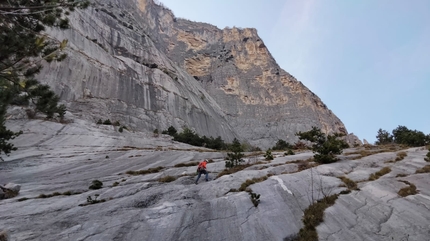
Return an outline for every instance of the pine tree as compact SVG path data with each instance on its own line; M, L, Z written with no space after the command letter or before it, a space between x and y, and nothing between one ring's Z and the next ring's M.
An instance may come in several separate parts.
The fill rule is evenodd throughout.
M42 61L59 61L65 58L66 54L63 51L67 44L67 40L59 41L50 38L42 33L46 26L51 27L57 27L63 29L68 28L69 22L67 17L68 11L73 11L75 7L83 8L89 5L88 1L76 0L9 0L0 2L0 122L0 153L8 154L15 149L9 141L21 133L8 130L5 126L6 112L9 105L25 105L30 107L35 112L45 113L47 118L51 118L56 115L62 118L66 110L64 105L58 105L59 97L46 85L41 84L34 77L41 69Z
M226 162L225 166L228 168L231 168L238 165L245 160L241 159L244 157L243 150L243 149L239 141L235 138L230 148L230 149L232 152L231 153L227 153L228 159Z
M300 140L306 140L312 142L312 149L315 154L314 157L316 162L321 163L329 163L337 161L335 155L342 153L343 149L348 147L348 144L344 141L337 138L342 136L342 134L335 133L334 135L326 135L322 133L320 129L316 127L312 127L311 131L304 132L300 132L296 133Z

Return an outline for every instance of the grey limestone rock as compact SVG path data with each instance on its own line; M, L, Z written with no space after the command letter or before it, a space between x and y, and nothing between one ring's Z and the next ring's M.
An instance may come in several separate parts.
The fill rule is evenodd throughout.
M185 125L201 135L220 137L230 142L236 137L253 145L265 148L272 147L279 138L292 143L298 139L293 133L309 130L313 125L319 127L326 133L339 132L348 134L343 124L318 97L276 63L255 29L228 28L221 30L209 24L193 22L176 18L168 8L157 5L151 0L108 0L95 2L87 9L74 11L70 16L71 29L63 31L51 28L47 33L59 40L68 39L68 46L65 50L68 56L64 61L47 63L37 78L50 85L66 104L69 110L89 121L104 119L118 120L134 130L145 131L162 130L172 125L180 131Z
M14 192L18 193L20 191L21 187L21 185L13 183L9 183L4 186L4 187Z
M80 119L70 112L73 122L65 124L41 120L8 120L7 127L14 131L25 126L24 133L12 141L19 149L0 163L0 183L21 183L20 196L0 201L0 227L8 228L11 240L210 240L279 240L296 235L303 226L302 218L304 210L312 203L328 195L336 194L347 189L339 177L344 176L356 182L359 189L340 195L334 205L324 211L324 221L317 228L319 240L408 240L427 240L430 218L430 182L427 173L416 174L417 170L428 164L422 159L428 151L422 148L405 149L407 156L401 161L391 162L396 156L396 152L384 152L360 158L350 155L340 156L341 161L299 171L298 166L314 155L309 151L287 156L274 152L275 159L270 162L264 161L263 154L248 155L244 159L250 166L238 172L216 177L225 167L225 153L190 146L172 141L169 136L161 135L156 137L146 132L126 132L120 133L111 126L104 126ZM207 166L211 181L194 184L196 167L176 164L196 162L204 159L213 159ZM253 192L261 195L259 206L255 208L247 192L236 192L248 179L261 178L261 182L248 186ZM400 197L396 192L409 185L405 181L417 186L418 194ZM384 167L390 167L392 171L374 181L369 181L369 176ZM159 172L132 176L128 171L144 170L161 167ZM87 187L94 180L100 180L104 184L101 189L92 190ZM161 182L160 178L169 176L176 177L172 182ZM346 149L346 153L359 152L361 148Z

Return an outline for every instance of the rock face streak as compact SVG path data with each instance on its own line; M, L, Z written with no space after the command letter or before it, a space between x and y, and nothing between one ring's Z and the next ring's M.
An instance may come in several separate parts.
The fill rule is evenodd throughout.
M261 147L272 147L279 138L292 142L296 140L295 132L308 130L312 126L319 126L325 133L338 132L348 133L343 124L326 106L318 97L292 76L278 66L255 29L228 28L221 30L212 25L176 19L170 10L156 4L151 0L109 0L96 3L85 11L77 10L70 17L72 28L66 31L51 30L49 34L56 39L69 39L68 58L60 63L51 63L45 67L39 77L41 81L50 84L68 105L70 110L83 113L83 117L91 121L100 118L109 118L121 121L136 129L145 130L164 129L171 125L180 128L187 125L201 135L220 136L229 142L235 137Z

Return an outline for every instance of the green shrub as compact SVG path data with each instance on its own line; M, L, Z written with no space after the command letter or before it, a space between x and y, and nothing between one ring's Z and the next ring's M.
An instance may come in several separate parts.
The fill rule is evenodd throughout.
M103 124L106 125L112 125L111 121L109 120L111 119L108 119L104 121Z
M376 135L377 141L374 143L377 145L383 145L388 144L393 142L393 137L388 131L380 129L378 130L377 137Z
M284 153L285 156L290 155L295 155L295 154L290 148L288 151Z
M257 207L259 205L260 201L260 194L255 193L253 192L249 192L250 196L250 198L255 207Z
M244 160L242 159L244 156L242 147L239 141L235 138L234 138L233 142L230 148L232 148L229 150L233 151L231 153L227 153L228 159L227 161L226 159L225 167L228 168L232 168L241 164Z
M287 150L293 148L293 146L285 141L281 139L278 139L277 143L270 149L275 150Z
M409 130L407 127L399 125L397 128L392 131L394 139L394 142L398 144L403 144L409 146L417 147L418 146L423 146L427 144L430 140L428 140L428 136L426 136L423 132L415 130Z
M105 199L97 200L97 199L99 195L100 194L95 194L94 200L91 196L88 196L87 199L87 203L78 205L81 206L83 206L95 204L104 202L106 201Z
M123 127L121 127L117 130L121 133L123 132Z
M326 163L331 163L337 161L336 154L341 154L343 150L349 146L344 140L337 139L343 135L338 133L331 135L326 136L320 129L316 127L312 127L311 131L304 132L300 132L296 133L300 140L306 140L312 142L312 149L315 154L314 158L316 162L325 164Z
M24 197L19 199L16 201L20 202L28 200L30 198Z
M90 189L94 190L102 188L103 184L101 181L97 180L93 180L92 183L93 184L89 186L89 190Z
M268 149L264 155L265 159L269 161L274 159L273 155L272 154L270 149Z

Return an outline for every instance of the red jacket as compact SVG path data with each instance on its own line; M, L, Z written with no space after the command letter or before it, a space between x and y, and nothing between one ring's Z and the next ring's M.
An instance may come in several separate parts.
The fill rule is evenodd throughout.
M198 166L198 170L201 169L206 169L206 163L207 162L204 161L200 162Z

